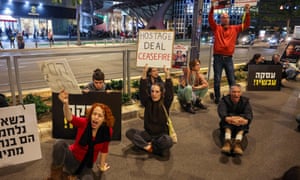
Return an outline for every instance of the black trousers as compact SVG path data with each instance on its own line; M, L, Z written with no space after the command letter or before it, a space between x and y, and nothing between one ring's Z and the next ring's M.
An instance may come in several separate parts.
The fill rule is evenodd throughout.
M165 151L170 149L173 145L173 144L172 140L170 136L166 134L164 134L160 136L152 136L146 131L132 128L126 131L126 136L133 144L142 149L146 146L151 142L153 150L153 153L157 154L161 154Z

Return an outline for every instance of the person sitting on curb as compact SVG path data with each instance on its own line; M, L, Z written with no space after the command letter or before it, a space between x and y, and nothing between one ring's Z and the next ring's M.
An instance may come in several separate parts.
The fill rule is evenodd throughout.
M237 84L230 87L230 94L222 98L219 104L217 109L220 120L219 127L220 125L221 134L224 138L224 144L221 150L224 153L231 153L232 149L233 148L233 152L238 155L243 155L243 150L241 146L241 142L245 134L248 133L249 127L253 117L252 109L248 98L242 96L241 85ZM233 141L233 147L232 146Z
M245 71L249 71L248 70L249 65L256 65L265 64L264 59L264 57L259 53L257 53L253 55L252 59L248 61L243 70Z
M170 148L173 146L173 142L169 134L169 129L167 123L168 117L166 117L166 113L170 114L169 113L169 109L172 103L174 95L173 94L173 84L170 75L170 70L164 67L165 77L165 83L154 83L151 87L151 94L148 93L148 89L147 87L149 78L147 80L148 65L146 64L144 68L142 76L140 80L140 99L142 104L145 108L144 113L144 130L140 130L132 128L126 131L126 137L137 147L150 153L164 157L168 157Z
M59 93L58 98L63 104L63 110L65 119L78 129L74 143L70 145L63 140L59 140L53 145L51 171L51 175L47 180L59 180L64 178L63 171L64 168L73 175L68 178L75 178L74 175L81 179L94 179L94 175L92 168L99 154L100 154L100 161L99 170L103 172L108 170L110 167L106 162L108 151L109 143L111 139L115 120L111 110L107 105L99 103L95 103L87 110L86 117L77 117L72 114L69 105L69 94L64 90Z
M93 74L92 77L92 82L88 83L83 89L82 91L85 93L92 92L106 92L104 91L109 90L112 88L109 85L105 84L105 76L101 69L97 68L98 69L95 69Z
M4 94L0 94L0 108L3 107L8 107L9 106L7 100L6 101L6 96Z
M178 87L178 91L177 93L180 104L185 110L185 111L190 113L195 114L195 112L193 108L193 106L197 107L201 109L207 109L207 107L202 104L201 100L206 94L208 90L208 83L205 78L203 74L201 74L200 69L200 67L201 63L199 59L195 59L195 60L190 62L189 65L190 68L187 73L187 79L188 83L187 84L184 76L180 80L180 84Z
M149 67L147 72L147 76L148 82L147 86L149 90L149 95L151 91L151 86L156 83L163 83L163 81L161 77L159 76L159 72L158 68L150 67Z

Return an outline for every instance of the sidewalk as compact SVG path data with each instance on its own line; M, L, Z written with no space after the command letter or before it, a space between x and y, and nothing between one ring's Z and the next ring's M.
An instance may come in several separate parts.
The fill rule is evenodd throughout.
M102 45L111 44L120 45L128 43L131 43L138 40L134 40L130 38L126 39L124 43L120 38L113 38L101 39L93 38L95 39L90 39L83 37L81 37L82 46L83 45L91 45L89 46ZM77 37L73 36L70 40L68 36L62 35L54 35L54 43L53 47L60 47L77 46ZM32 37L28 38L24 38L25 42L25 49L32 48L49 48L50 46L49 42L46 37L43 40L42 38L34 39ZM10 43L6 36L2 36L2 41L1 41L4 47L4 50L17 49L18 49L17 45L17 41L15 39L15 48L10 48ZM263 42L257 41L251 46L254 47L269 47L268 42ZM187 42L182 42L180 43L185 44L190 45L190 41L185 41ZM237 47L247 47L250 45L237 45ZM211 45L207 43L203 43L200 45L205 46L209 46Z
M77 37L73 36L70 40L68 36L60 35L54 35L54 45L49 46L51 45L50 44L46 37L44 39L40 38L34 39L30 37L31 38L24 38L25 44L25 49L38 48L60 47L78 46L77 45ZM92 46L99 45L104 45L109 44L120 45L128 43L132 43L134 41L131 39L126 39L126 41L122 42L120 38L116 38L100 39L98 38L90 39L83 37L81 37L81 41L82 45L88 45ZM5 50L9 50L18 49L17 45L17 41L15 39L15 48L11 48L10 43L6 36L2 36L2 41L1 41Z
M113 180L117 179L128 180L155 180L159 179L178 180L235 180L243 178L250 180L255 180L260 179L269 180L280 177L286 170L292 166L300 164L299 148L300 146L300 133L295 131L297 124L295 120L296 113L300 113L300 101L299 97L300 89L300 82L287 82L286 87L279 91L247 91L243 94L250 98L254 114L254 119L247 137L248 145L242 157L231 157L220 154L220 144L218 136L218 123L217 106L207 98L204 102L209 106L209 110L205 111L199 111L194 115L180 111L174 104L171 111L171 116L173 123L178 135L179 143L174 145L171 151L171 156L169 160L165 161L147 153L132 151L130 141L125 137L125 133L128 128L143 128L143 121L138 118L122 121L122 140L112 142L110 146L110 152L107 160L111 167L111 169L97 177L103 180ZM17 179L30 180L36 180L45 179L49 174L52 146L55 140L46 136L47 132L41 133L41 137L42 159L40 160L0 169L0 179L5 180ZM228 87L223 87L222 92L227 93ZM137 111L135 107L130 111ZM39 128L44 129L40 123Z

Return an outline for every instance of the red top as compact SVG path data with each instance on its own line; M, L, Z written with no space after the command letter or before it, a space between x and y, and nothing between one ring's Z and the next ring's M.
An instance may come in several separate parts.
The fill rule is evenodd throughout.
M220 25L215 23L213 15L214 9L213 7L212 7L209 13L209 17L208 18L210 26L210 27L214 33L214 54L232 56L234 52L236 40L239 33L246 29L250 26L250 14L246 12L245 20L243 24L235 25L229 25L227 29L225 29Z
M88 145L84 147L79 144L80 139L86 128L88 124L88 120L85 118L84 118L73 116L71 123L76 127L77 127L77 133L76 135L75 142L69 146L70 152L71 150L73 154L78 161L82 161L88 149ZM109 142L108 141L106 142L95 144L94 149L93 163L94 162L95 162L99 153L99 152L104 153L108 153ZM110 137L112 137L112 132L113 132L112 128L110 128Z

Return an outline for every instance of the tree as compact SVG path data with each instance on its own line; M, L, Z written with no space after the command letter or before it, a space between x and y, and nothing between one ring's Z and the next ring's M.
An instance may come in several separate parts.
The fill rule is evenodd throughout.
M291 24L291 20L296 19L300 16L300 10L299 3L300 5L300 0L271 0L265 1L267 0L264 1L260 1L259 4L260 4L259 8L258 19L260 19L263 23L263 21L268 23L269 24L277 24L276 22L286 22L288 32ZM279 26L283 26L279 24L277 25Z
M81 12L81 8L82 0L72 0L72 5L76 7L76 15L77 31L77 45L81 45L80 34L80 27L79 23L80 25ZM56 3L61 4L62 2L62 0L52 0L53 3Z

